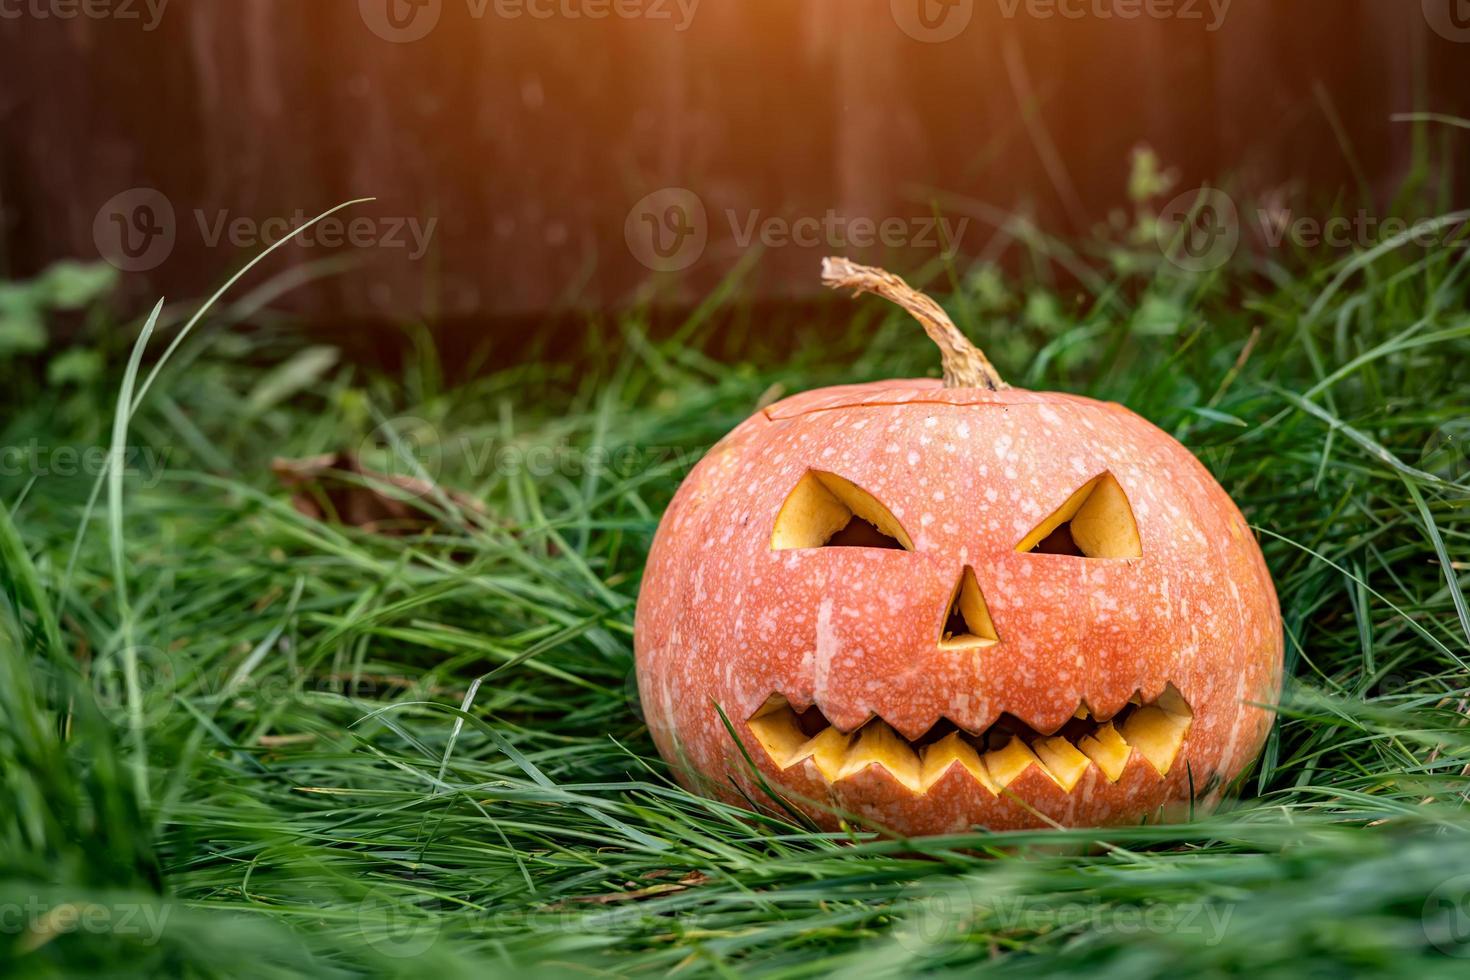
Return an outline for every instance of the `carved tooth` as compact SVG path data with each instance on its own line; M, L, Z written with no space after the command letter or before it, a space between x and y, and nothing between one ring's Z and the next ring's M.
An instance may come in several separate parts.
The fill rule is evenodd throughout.
M786 698L780 695L773 695L750 717L753 720L786 710L794 712Z
M801 759L800 751L808 739L799 726L795 712L782 700L773 707L771 701L747 722L748 727L772 760L783 770Z
M1122 737L1142 754L1161 776L1166 775L1177 755L1190 723L1190 717L1172 714L1154 705L1146 705L1133 711L1123 723Z
M1188 719L1192 719L1192 710L1179 692L1171 683L1167 685L1165 689L1154 702L1157 706L1171 715Z
M783 771L809 758L828 783L852 776L873 764L881 765L891 776L915 792L926 792L956 763L993 793L997 793L1034 763L1065 791L1071 792L1085 774L1089 762L1096 765L1111 782L1121 778L1133 750L1137 750L1160 776L1168 775L1192 724L1193 711L1174 685L1168 683L1154 702L1138 704L1121 724L1102 723L1094 733L1082 737L1075 745L1060 735L1037 739L1031 746L1013 735L1002 748L982 754L956 731L922 750L922 759L912 744L881 719L874 719L857 732L849 735L829 726L810 738L802 729L799 715L783 696L774 695L746 722L749 729L773 762ZM1073 715L1080 720L1096 719L1085 700Z
M1129 745L1119 734L1113 724L1109 722L1101 726L1094 735L1085 736L1079 740L1078 749L1100 768L1109 781L1115 782L1120 778L1126 766L1131 750Z
M1019 738L1013 736L1007 744L1000 749L985 753L982 757L982 761L992 782L1002 788L1021 775L1027 767L1033 764L1040 765L1040 761L1027 745Z
M796 761L809 756L821 774L829 783L839 778L850 748L854 735L841 733L837 728L830 727L825 729L805 743L797 753Z
M1090 764L1088 758L1063 737L1055 736L1036 740L1032 747L1042 764L1044 769L1065 791L1070 792L1082 777Z
M837 779L847 778L874 764L880 764L897 780L916 792L921 788L919 758L911 746L883 721L874 719L860 731L854 744L850 749Z
M955 731L923 749L921 776L922 787L925 792L945 774L952 764L959 763L973 777L993 793L999 792L991 780L975 748Z
M1140 704L1156 704L1169 686L1168 682L1160 682L1156 681L1146 683L1139 689Z

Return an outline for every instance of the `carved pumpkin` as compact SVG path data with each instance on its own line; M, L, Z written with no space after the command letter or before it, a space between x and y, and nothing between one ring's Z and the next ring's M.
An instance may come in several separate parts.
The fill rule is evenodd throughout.
M1210 807L1260 750L1269 728L1282 665L1282 633L1276 595L1259 549L1239 510L1202 465L1173 438L1118 404L1008 387L933 302L882 271L828 259L825 282L892 298L916 316L943 351L945 380L902 380L815 390L783 400L747 419L702 458L671 502L653 543L637 611L635 645L642 706L657 746L686 783L746 805L780 794L825 827L848 817L903 836L1049 825L1101 825L1167 816L1185 804Z

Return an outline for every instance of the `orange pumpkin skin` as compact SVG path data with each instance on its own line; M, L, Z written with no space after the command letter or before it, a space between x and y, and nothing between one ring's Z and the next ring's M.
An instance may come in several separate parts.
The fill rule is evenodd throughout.
M661 521L647 565L636 617L635 644L641 704L658 749L685 783L736 803L772 803L755 772L825 828L846 816L907 836L1048 825L1087 826L1132 822L1188 805L1208 809L1257 754L1268 734L1282 669L1282 630L1276 594L1258 546L1237 507L1204 467L1178 442L1123 406L1057 393L941 387L936 380L907 380L824 389L790 397L750 417L713 448L685 480ZM1041 734L1059 730L1084 703L1096 719L1114 717L1137 693L1145 703L1160 698L1171 684L1193 712L1178 752L1164 774L1135 748L1114 780L1093 763L1068 790L1039 765L1030 765L997 793L956 763L918 791L876 763L831 779L810 757L784 768L753 731L750 719L777 693L799 712L813 705L841 733L879 717L906 740L919 740L944 718L969 734L983 732L1007 713ZM912 540L912 550L824 547L772 550L772 528L794 486L811 470L838 474L884 504ZM1112 559L1017 551L1017 544L1086 481L1105 472L1117 479L1133 511L1141 557ZM964 566L973 568L997 641L978 649L945 649L937 642ZM718 705L750 755L748 762L721 719Z

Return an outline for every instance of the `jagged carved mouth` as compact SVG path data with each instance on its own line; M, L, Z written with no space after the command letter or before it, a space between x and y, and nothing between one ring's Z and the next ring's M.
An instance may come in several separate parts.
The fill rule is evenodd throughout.
M956 765L996 795L1033 765L1069 793L1094 766L1110 781L1118 781L1135 752L1163 778L1173 765L1192 722L1192 709L1171 683L1155 700L1145 702L1138 696L1111 718L1096 719L1083 701L1072 719L1053 733L1040 733L1008 714L982 732L970 733L943 719L918 740L909 741L876 716L855 731L845 733L832 726L815 706L798 713L782 694L774 695L746 722L761 746L778 768L786 770L809 759L829 785L854 776L872 766L880 766L911 791L922 795Z

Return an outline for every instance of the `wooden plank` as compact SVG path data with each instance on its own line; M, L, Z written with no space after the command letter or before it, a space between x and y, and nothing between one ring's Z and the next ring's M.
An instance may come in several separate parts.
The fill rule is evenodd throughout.
M0 23L0 254L7 273L24 276L63 256L97 256L94 228L104 202L133 187L157 188L174 208L176 242L165 263L126 276L134 301L202 293L260 247L251 225L315 212L350 197L374 194L372 248L298 247L272 261L271 272L342 254L360 266L294 297L298 309L323 317L502 316L593 308L630 301L649 275L625 240L630 209L653 190L690 189L704 206L708 246L659 296L673 302L697 299L750 252L743 230L803 219L919 219L947 194L1033 215L1050 229L1080 233L1122 204L1130 149L1146 141L1190 183L1235 170L1248 191L1296 182L1321 190L1357 186L1331 120L1335 112L1364 179L1381 196L1411 160L1411 131L1387 117L1416 105L1470 115L1464 72L1470 47L1428 31L1418 4L1363 0L1295 0L1290 8L1235 0L1218 30L1180 19L1036 16L1030 0L974 0L965 30L952 40L930 44L901 30L888 0L761 0L698 4L689 25L650 19L475 16L476 0L443 0L434 30L408 44L383 39L356 3L237 0L229 4L169 4L155 31L115 20L32 20ZM811 296L816 259L834 243L767 249L750 283L758 297ZM935 256L935 248L878 246L859 254L911 268ZM964 238L966 254L984 251L993 232L973 223ZM426 253L417 256L409 221L432 233Z

